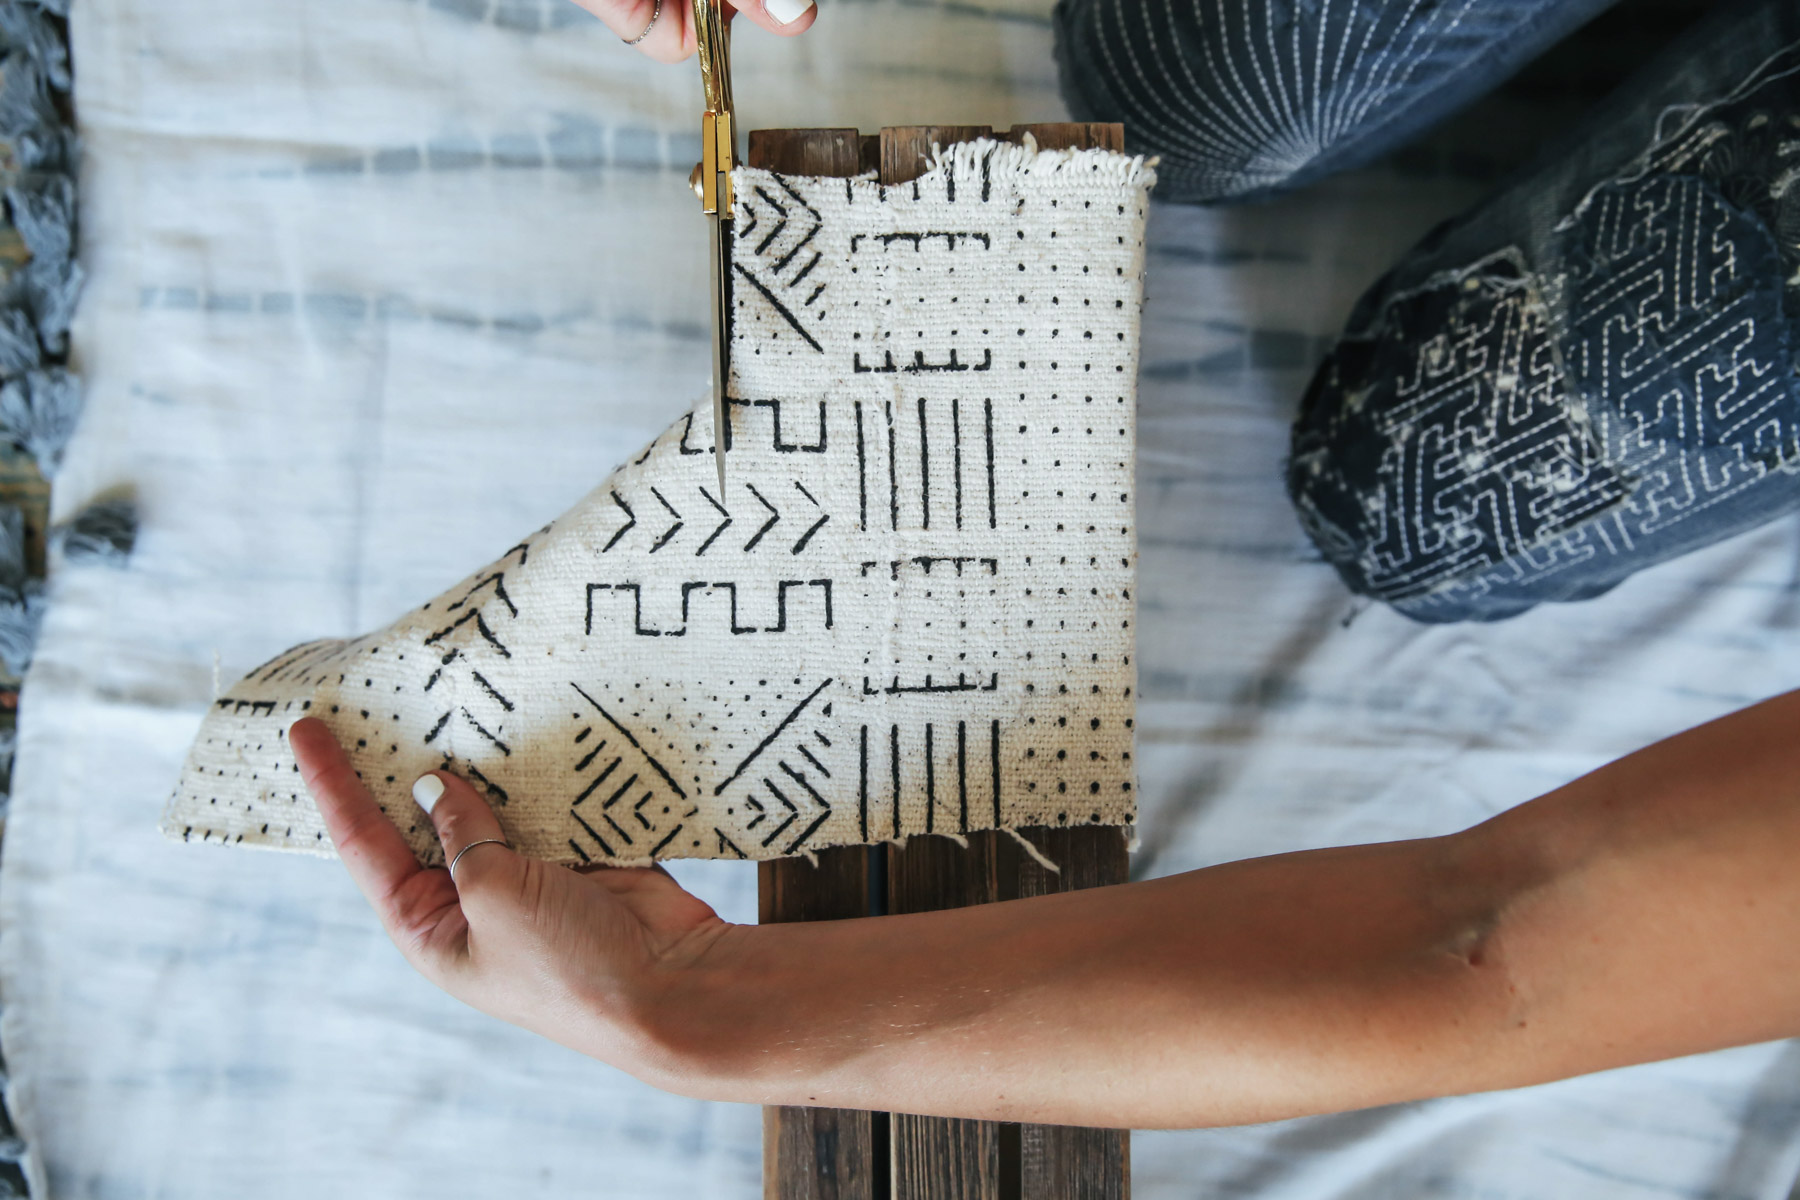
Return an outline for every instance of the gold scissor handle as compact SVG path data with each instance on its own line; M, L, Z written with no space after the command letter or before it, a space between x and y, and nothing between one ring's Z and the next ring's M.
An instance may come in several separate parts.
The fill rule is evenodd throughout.
M730 220L733 207L731 174L735 166L735 145L734 114L730 75L729 31L717 0L693 0L696 36L706 112L702 116L702 160L696 171L695 189L702 201L703 211Z
M735 167L735 137L729 63L729 32L717 0L693 0L696 39L706 106L702 118L702 158L690 180L709 220L712 274L711 286L714 456L721 504L726 504L725 456L729 440L727 386L730 363L730 259L734 204L732 174Z
M706 108L716 113L729 113L732 109L729 51L729 30L717 0L693 0L696 37Z

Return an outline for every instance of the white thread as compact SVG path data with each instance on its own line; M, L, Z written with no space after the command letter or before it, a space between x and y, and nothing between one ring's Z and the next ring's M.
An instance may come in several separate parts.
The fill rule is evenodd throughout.
M1060 875L1061 871L1060 866L1047 857L1037 846L1015 829L1007 828L1004 831L1013 837L1033 860L1046 870L1052 873Z
M934 145L930 169L919 179L922 184L928 176L980 171L984 159L991 174L1046 175L1087 170L1092 183L1099 189L1147 188L1155 184L1155 172L1143 156L1130 157L1105 149L1040 150L1034 138L1027 134L1023 144L1003 143L985 139L940 148Z

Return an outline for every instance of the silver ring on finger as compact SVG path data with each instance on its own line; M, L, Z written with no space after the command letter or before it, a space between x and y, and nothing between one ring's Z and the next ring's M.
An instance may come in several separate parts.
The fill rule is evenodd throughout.
M663 0L655 0L652 17L643 30L633 39L622 39L627 46L635 46L644 41L656 26L660 18L663 7Z
M509 843L503 839L495 838L487 838L474 841L460 849L448 864L448 869L454 882L455 877L454 872L457 864L464 855L477 846L485 844L499 844L511 848Z

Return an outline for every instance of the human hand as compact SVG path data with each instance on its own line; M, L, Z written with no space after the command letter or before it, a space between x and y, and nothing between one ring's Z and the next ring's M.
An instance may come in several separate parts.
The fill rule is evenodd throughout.
M697 50L692 0L574 0L595 15L615 34L656 61L674 63L688 58ZM738 12L765 29L781 36L793 36L811 27L817 12L814 0L722 0L724 17L728 21Z
M663 1033L679 1006L670 1000L686 974L731 927L659 867L573 869L523 857L503 844L474 844L504 835L492 811L468 783L445 771L431 772L415 784L415 797L426 807L448 858L473 845L452 873L420 866L399 831L375 802L324 722L309 717L294 724L288 735L301 772L346 867L404 957L426 978L471 1006L653 1081L678 1088L683 1070Z

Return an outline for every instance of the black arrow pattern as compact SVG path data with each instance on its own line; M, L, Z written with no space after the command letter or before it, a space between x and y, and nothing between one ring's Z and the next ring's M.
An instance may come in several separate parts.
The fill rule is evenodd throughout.
M652 486L650 490L652 494L673 519L672 523L668 528L651 546L649 552L656 553L671 541L680 531L684 524L681 514L673 507L658 488Z
M806 505L810 510L803 518L808 522L789 549L794 556L803 553L831 518L813 492L800 479L791 479L790 484L797 498L793 503ZM658 486L647 488L653 499L667 515L669 524L656 533L648 547L648 553L656 553L676 542L687 523L683 514ZM784 513L753 481L744 481L743 488L768 514L741 547L743 553L753 552L783 519ZM696 484L693 491L717 514L719 520L694 549L694 557L704 556L735 521L734 515L704 486ZM618 490L608 493L615 508L626 517L625 522L613 531L600 550L603 555L626 543L626 535L640 524L637 512ZM510 605L502 590L498 595Z
M726 529L733 523L733 519L723 505L709 493L703 485L696 488L702 497L717 511L722 518L720 522L695 552L696 557L703 555Z
M619 528L607 542L603 548L602 553L609 551L636 525L636 515L616 489L611 491L610 495L613 502L625 515L627 519L627 523Z
M752 551L763 538L781 519L779 511L753 484L747 483L746 488L770 513L769 519L756 531L743 548L745 553Z

